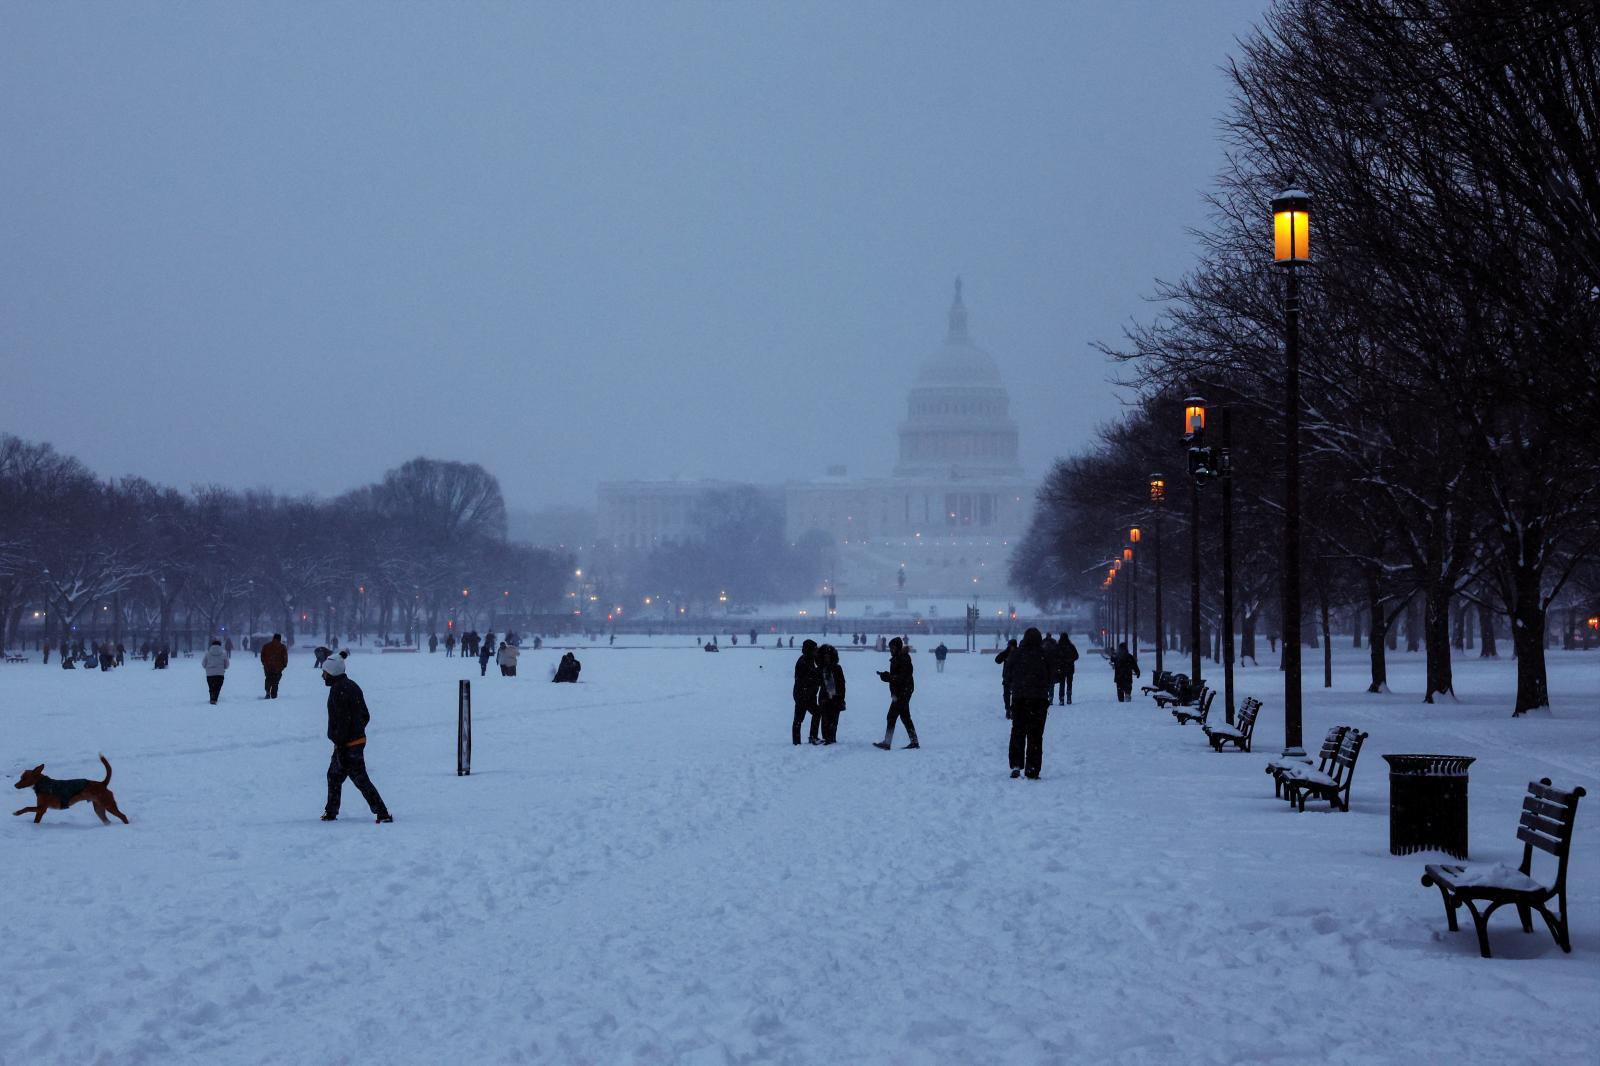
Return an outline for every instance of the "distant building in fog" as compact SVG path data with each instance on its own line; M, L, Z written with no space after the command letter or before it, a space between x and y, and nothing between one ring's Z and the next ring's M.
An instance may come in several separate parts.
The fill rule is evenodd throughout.
M1026 530L1034 491L1019 462L1017 425L1010 415L1008 395L993 356L972 341L959 279L950 309L946 339L918 368L899 428L899 456L890 478L850 479L843 467L834 467L822 478L787 483L781 489L787 536L791 543L818 531L836 544L840 562L834 576L838 593L849 598L894 596L901 566L906 570L905 595L913 607L924 598L1010 597L1006 576L1009 552ZM735 487L734 483L713 481L633 482L603 482L598 492L600 542L621 550L643 550L687 535L695 500L708 491Z

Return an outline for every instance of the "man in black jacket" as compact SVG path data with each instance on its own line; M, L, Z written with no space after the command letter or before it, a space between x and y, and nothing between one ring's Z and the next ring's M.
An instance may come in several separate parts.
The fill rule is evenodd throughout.
M821 683L821 677L817 659L818 646L814 640L808 639L803 642L802 653L795 663L793 688L794 714L792 728L792 743L796 746L801 745L801 728L807 714L811 715L809 739L812 744L819 743L818 690Z
M1030 627L1025 633L1019 645L1008 655L1007 666L1012 670L1012 725L1009 748L1009 758L1012 779L1025 774L1030 779L1038 779L1041 773L1042 755L1042 738L1050 704L1052 684L1051 663L1044 649L1040 630Z
M883 750L890 750L894 731L897 720L903 720L910 741L904 748L915 749L920 747L914 724L909 713L909 703L914 690L913 664L899 637L889 641L888 648L891 655L889 671L879 671L878 676L889 685L891 700L888 712L885 739L881 742L875 742L874 746Z
M365 730L370 718L362 690L346 674L346 660L343 654L329 657L323 665L322 676L329 689L327 738L335 745L327 775L328 795L323 821L336 821L340 807L343 782L349 778L365 798L379 825L393 821L379 793L367 775L364 759L366 740Z

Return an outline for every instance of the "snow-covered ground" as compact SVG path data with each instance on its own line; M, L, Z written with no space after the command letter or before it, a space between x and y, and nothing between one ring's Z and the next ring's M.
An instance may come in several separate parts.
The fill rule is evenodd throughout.
M1009 779L997 668L986 657L954 655L943 675L919 652L914 710L924 750L878 752L886 699L878 653L845 653L850 695L835 749L789 746L791 653L728 647L714 655L678 644L586 649L581 685L545 683L559 649L525 653L521 678L477 677L476 665L439 656L356 653L350 664L373 709L368 764L397 821L376 827L348 785L342 821L322 824L325 691L305 652L296 651L278 703L260 702L257 663L237 654L219 707L209 707L197 659L85 675L32 664L0 666L0 768L11 775L42 760L55 777L100 776L99 751L116 767L112 786L132 825L101 826L86 806L4 824L4 966L0 968L0 1063L992 1063L1481 1062L1594 1063L1600 1024L1600 653L1552 653L1553 716L1511 720L1512 663L1458 662L1459 703L1420 704L1421 663L1397 656L1391 697L1362 693L1362 662L1345 647L1334 691L1308 688L1307 742L1341 721L1372 731L1356 775L1353 813L1291 812L1261 770L1282 739L1280 678L1271 668L1243 670L1238 691L1265 699L1258 754L1217 754L1145 699L1117 706L1104 665L1085 656L1074 706L1051 711L1042 782ZM1438 893L1417 883L1429 855L1389 856L1385 751L1471 753L1472 857L1515 863L1519 797L1532 777L1586 787L1570 871L1574 953L1563 956L1541 924L1528 936L1508 910L1495 915L1492 960L1479 959L1471 927L1448 934ZM471 778L454 776L455 679L473 676L477 749Z

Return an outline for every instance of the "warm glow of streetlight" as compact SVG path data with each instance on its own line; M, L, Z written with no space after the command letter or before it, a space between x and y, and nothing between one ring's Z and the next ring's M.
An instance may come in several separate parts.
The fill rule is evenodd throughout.
M1130 528L1129 535L1130 542L1136 545L1140 542L1142 534L1140 527L1135 526Z
M1122 561L1125 563L1131 563L1133 556L1133 550L1130 546L1123 549Z
M1203 398L1196 396L1190 396L1184 400L1184 421L1185 433L1190 436L1196 436L1204 431L1206 422L1206 405Z
M1150 496L1150 501L1156 505L1165 501L1165 485L1164 474L1154 473L1149 476Z
M1278 265L1292 267L1310 263L1309 242L1309 211L1311 199L1310 194L1298 189L1289 189L1278 194L1272 201L1274 236L1274 260Z

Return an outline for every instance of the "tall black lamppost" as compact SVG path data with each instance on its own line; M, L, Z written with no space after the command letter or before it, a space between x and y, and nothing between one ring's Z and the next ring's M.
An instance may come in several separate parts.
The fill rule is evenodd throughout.
M1132 599L1132 615L1131 620L1132 642L1131 649L1134 656L1138 655L1138 602L1137 589L1138 547L1141 537L1141 527L1135 526L1129 529L1129 548L1125 549L1125 553L1130 559L1132 567L1130 577L1133 588Z
M1121 560L1123 565L1125 578L1124 603L1124 631L1132 654L1137 656L1137 643L1136 626L1134 620L1136 616L1136 589L1133 572L1134 562L1134 553L1131 547L1125 545L1122 550Z
M1197 455L1202 443L1205 425L1205 401L1197 395L1184 400L1184 423L1186 432L1182 439L1189 446L1190 458L1191 511L1190 518L1190 602L1191 686L1197 688L1201 680L1201 617L1199 580L1200 558L1200 501L1199 490L1202 465L1197 465Z
M1300 306L1298 268L1309 263L1309 193L1291 188L1272 199L1275 263L1287 270L1285 302L1285 470L1284 549L1282 587L1285 740L1284 755L1303 756L1301 689L1301 625L1299 511L1299 423L1300 415L1299 374L1299 314Z
M1154 534L1155 578L1154 602L1155 652L1155 670L1158 675L1163 670L1163 655L1166 639L1163 617L1162 566L1161 538L1162 512L1165 500L1165 479L1162 473L1152 473L1149 477L1149 498L1154 514Z
M1222 443L1215 465L1222 482L1222 528L1223 584L1222 594L1224 687L1226 722L1231 725L1234 720L1235 701L1234 682L1232 515L1231 446L1231 407L1225 403L1219 410Z

